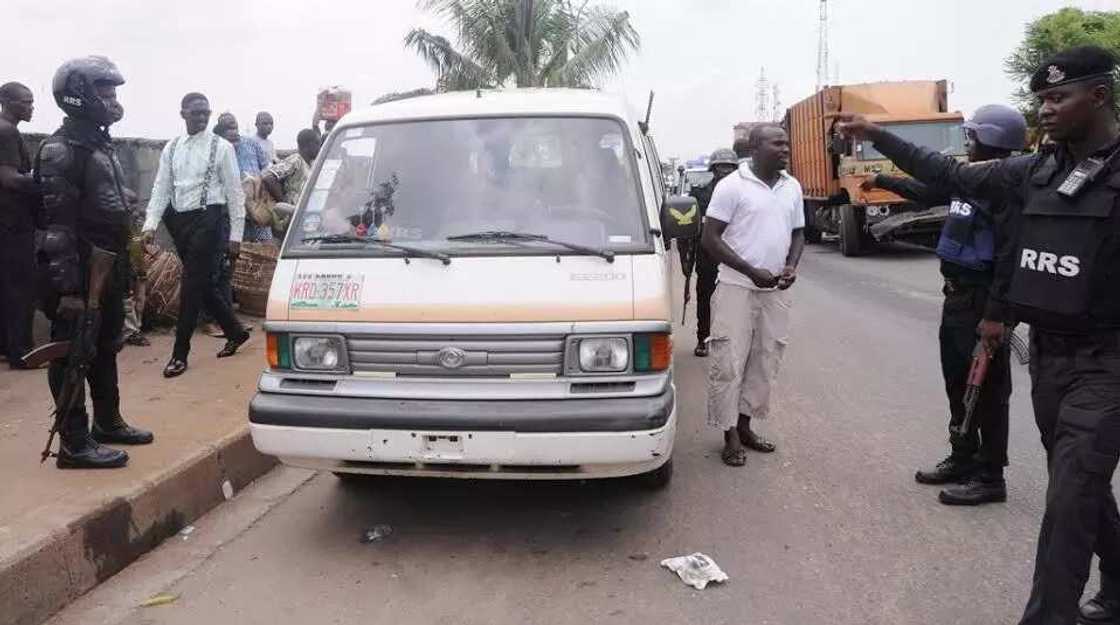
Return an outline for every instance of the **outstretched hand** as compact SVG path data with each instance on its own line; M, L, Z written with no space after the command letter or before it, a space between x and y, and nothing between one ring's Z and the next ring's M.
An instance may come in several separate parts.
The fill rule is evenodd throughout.
M854 113L833 113L826 116L826 119L833 119L837 122L835 127L838 132L846 138L853 138L859 140L866 139L870 135L879 130L879 126L868 120L863 115Z

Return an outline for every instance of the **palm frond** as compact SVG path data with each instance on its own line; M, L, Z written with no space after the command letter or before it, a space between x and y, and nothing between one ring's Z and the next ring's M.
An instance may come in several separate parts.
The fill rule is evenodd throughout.
M440 89L504 85L511 81L522 87L543 86L586 86L618 70L628 56L639 48L640 40L629 19L629 13L592 5L590 0L418 0L419 6L449 20L455 27L455 43L417 28L406 37L406 46L412 48L436 71Z
M491 86L491 73L471 59L457 51L446 38L432 34L423 29L413 29L406 37L404 42L406 47L411 48L434 70L437 76L437 88L443 91L467 89Z
M618 71L629 55L640 48L640 37L632 25L628 12L595 7L586 10L585 20L577 26L571 59L555 71L555 78L561 83L574 86L585 86Z

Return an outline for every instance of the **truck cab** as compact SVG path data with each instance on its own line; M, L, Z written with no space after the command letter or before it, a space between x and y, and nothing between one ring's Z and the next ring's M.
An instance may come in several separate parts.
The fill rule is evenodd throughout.
M641 475L658 486L668 482L677 420L676 390L673 383L669 261L665 215L670 207L653 138L620 99L589 90L550 89L470 92L421 97L353 112L341 120L328 137L301 198L280 255L270 292L266 324L269 361L248 411L254 445L288 464L340 473L503 479L584 479Z

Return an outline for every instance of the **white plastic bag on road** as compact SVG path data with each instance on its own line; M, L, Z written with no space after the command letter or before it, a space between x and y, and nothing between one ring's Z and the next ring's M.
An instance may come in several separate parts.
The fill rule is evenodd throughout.
M674 572L687 584L699 590L703 590L710 582L722 583L730 579L712 559L704 554L698 552L688 556L675 557L662 560L660 564Z

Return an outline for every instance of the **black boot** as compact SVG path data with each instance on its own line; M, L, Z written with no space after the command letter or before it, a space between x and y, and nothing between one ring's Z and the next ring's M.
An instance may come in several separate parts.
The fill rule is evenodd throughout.
M938 485L962 482L968 478L976 469L975 461L968 457L953 454L938 463L933 469L916 471L915 480L919 483L931 485Z
M95 442L105 444L134 445L143 445L150 444L155 440L152 432L132 427L120 415L118 402L104 401L94 401L94 422L91 435Z
M963 484L947 488L939 493L939 500L946 505L972 506L987 503L1007 501L1006 485L1001 469L984 468L978 471Z
M152 432L132 427L118 417L119 425L112 427L106 427L95 421L91 433L91 437L96 443L128 445L145 445L150 444L155 440Z
M117 468L125 466L129 459L126 452L102 446L87 434L83 437L67 437L60 442L56 466L61 469L86 469Z

